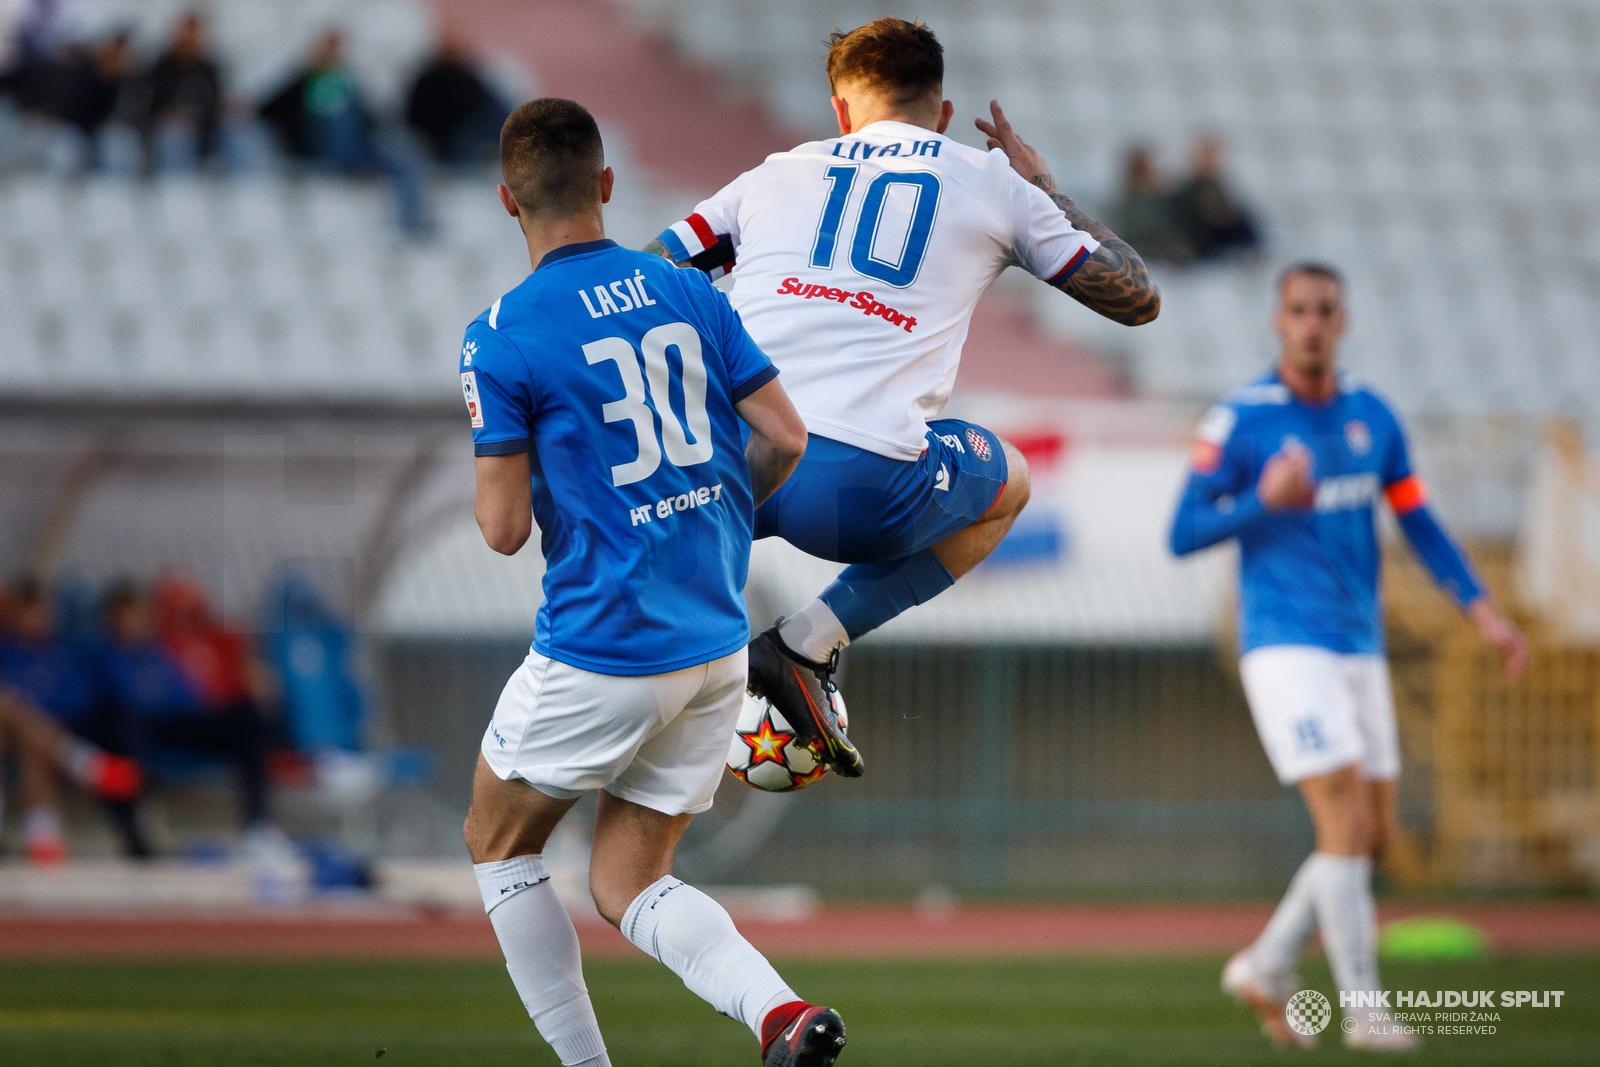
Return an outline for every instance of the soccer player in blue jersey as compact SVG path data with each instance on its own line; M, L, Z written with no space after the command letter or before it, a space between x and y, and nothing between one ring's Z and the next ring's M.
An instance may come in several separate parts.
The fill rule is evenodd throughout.
M1257 940L1227 963L1223 988L1256 1009L1269 1036L1279 1043L1306 1046L1312 1041L1286 1025L1284 1005L1299 986L1294 963L1311 930L1319 928L1340 991L1361 992L1379 989L1370 859L1396 837L1400 754L1382 628L1375 508L1385 498L1414 550L1435 579L1503 655L1512 677L1525 665L1527 650L1522 633L1495 608L1470 564L1430 510L1426 488L1411 467L1398 418L1376 393L1337 371L1335 352L1346 325L1341 278L1333 268L1308 262L1282 273L1274 325L1282 346L1276 370L1226 396L1200 422L1188 481L1173 521L1170 548L1180 556L1235 538L1240 550L1239 640L1241 676L1257 731L1279 780L1297 784L1316 826L1316 849L1297 872L1276 912ZM1359 1012L1346 1044L1389 1051L1413 1047L1415 1038L1370 1026Z
M491 549L512 555L529 540L535 517L547 566L532 650L503 691L483 740L464 834L486 905L515 985L537 1027L567 1067L606 1067L610 1063L584 983L577 936L540 860L547 836L581 795L599 790L589 885L600 913L722 1013L747 1023L761 1042L764 1067L820 1067L834 1062L846 1039L838 1013L800 1000L711 898L670 876L673 852L694 814L710 808L746 686L748 627L743 597L755 508L783 482L803 454L807 435L770 362L745 332L738 316L705 276L605 240L601 211L614 183L593 117L571 100L543 99L518 107L502 128L502 204L520 223L534 271L467 328L459 369L474 436L477 520Z

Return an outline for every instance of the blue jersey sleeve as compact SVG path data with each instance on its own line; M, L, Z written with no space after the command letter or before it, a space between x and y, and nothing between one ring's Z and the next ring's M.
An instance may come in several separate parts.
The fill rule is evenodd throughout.
M1463 610L1482 595L1482 583L1463 551L1441 524L1429 505L1426 484L1412 471L1404 433L1397 419L1385 407L1384 414L1388 422L1388 447L1383 459L1382 474L1386 497L1402 531L1420 560L1436 581Z
M778 376L778 369L750 336L737 312L731 306L725 294L702 275L696 280L706 288L705 301L710 310L710 328L717 340L732 391L732 400L736 404Z
M1267 514L1253 483L1252 457L1247 454L1248 438L1235 432L1239 416L1238 409L1224 403L1213 407L1201 421L1191 455L1190 472L1173 520L1168 543L1174 555L1185 555L1232 538Z
M532 426L536 403L531 370L517 347L483 319L468 327L461 354L460 377L472 429L475 456L505 455L530 451L532 447Z

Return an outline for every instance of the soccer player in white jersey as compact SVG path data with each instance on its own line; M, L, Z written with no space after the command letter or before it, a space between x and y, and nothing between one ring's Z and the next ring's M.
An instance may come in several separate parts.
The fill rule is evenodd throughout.
M599 790L589 888L601 914L721 1013L745 1022L760 1040L763 1067L828 1067L846 1043L839 1013L797 997L713 899L670 876L675 846L695 814L711 807L745 689L749 628L743 598L754 510L789 474L805 448L805 429L771 366L710 280L605 239L601 207L613 187L594 118L573 101L544 98L518 107L502 128L502 204L520 222L534 271L467 327L459 370L473 430L478 521L489 547L510 555L524 546L536 520L547 569L532 649L505 687L482 741L464 833L485 904L519 995L565 1067L611 1067L583 978L576 934L541 861L544 841L580 796Z
M1307 1048L1314 1040L1289 1028L1283 1008L1299 986L1294 964L1310 932L1318 927L1340 992L1360 993L1379 990L1370 859L1396 838L1400 751L1384 649L1374 508L1385 498L1419 559L1491 644L1503 653L1509 676L1520 672L1528 655L1523 635L1493 605L1471 565L1431 512L1424 483L1411 470L1404 433L1396 416L1374 391L1337 372L1337 345L1347 325L1340 276L1328 266L1308 263L1291 267L1281 276L1274 325L1282 346L1277 368L1227 396L1201 420L1190 477L1171 528L1171 547L1179 556L1234 538L1240 549L1239 643L1241 677L1258 734L1279 780L1298 785L1316 828L1316 849L1298 870L1273 917L1255 942L1232 958L1224 971L1223 988L1258 1011L1269 1038ZM1357 1007L1345 1043L1370 1049L1401 1050L1414 1046L1415 1038L1371 1023Z
M806 456L795 475L757 512L756 537L780 536L804 552L850 565L818 598L750 643L750 681L839 774L860 775L863 763L834 714L832 677L838 650L907 609L940 593L992 552L1029 498L1027 471L1021 453L983 426L938 417L951 392L970 318L980 296L1008 265L1021 267L1108 318L1134 326L1156 317L1160 298L1137 253L1060 193L1040 156L1014 133L996 102L991 121L977 120L991 151L969 148L944 135L955 108L942 98L943 50L925 24L882 18L832 38L826 64L840 136L771 155L661 234L646 250L714 273L733 272L732 302L755 339L775 362L811 434Z

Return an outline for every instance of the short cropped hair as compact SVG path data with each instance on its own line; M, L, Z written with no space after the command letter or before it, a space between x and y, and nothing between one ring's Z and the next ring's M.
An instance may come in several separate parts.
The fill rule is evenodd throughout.
M856 83L885 96L898 105L916 104L941 91L944 71L943 47L923 21L912 22L892 17L881 17L847 33L836 31L829 36L826 69L830 84L835 94L844 83Z
M1299 261L1289 265L1280 272L1277 279L1277 291L1281 294L1285 285L1290 278L1300 275L1310 275L1327 279L1335 283L1342 291L1344 287L1344 278L1340 271L1326 263L1315 261Z
M520 208L534 215L560 217L578 214L599 206L604 157L601 135L594 117L579 103L561 98L542 98L522 104L511 113L501 129L500 147L503 178Z

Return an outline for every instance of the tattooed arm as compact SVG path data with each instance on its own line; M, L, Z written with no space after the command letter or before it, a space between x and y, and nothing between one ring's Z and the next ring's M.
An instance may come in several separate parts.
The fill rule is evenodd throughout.
M654 239L640 250L647 254L657 255L672 261L671 254L662 241L658 239ZM681 267L689 265L686 263L675 263Z
M1083 212L1076 204L1059 190L1042 156L1015 133L997 101L990 101L993 123L977 118L975 124L988 138L988 148L1002 148L1018 174L1043 190L1063 212L1074 227L1089 234L1101 243L1098 249L1058 288L1098 314L1125 325L1138 326L1156 319L1160 309L1160 294L1138 253L1106 227Z

